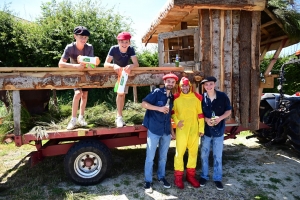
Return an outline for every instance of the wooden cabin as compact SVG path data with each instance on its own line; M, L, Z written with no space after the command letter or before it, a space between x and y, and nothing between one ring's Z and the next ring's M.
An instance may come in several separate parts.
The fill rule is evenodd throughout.
M260 75L260 63L267 51L275 50L274 58L267 70L263 74L267 77L282 49L299 41L291 40L283 28L283 25L267 7L267 0L232 0L228 1L204 0L168 0L156 19L152 23L142 39L142 43L158 43L159 66L174 66L174 60L177 53L180 58L180 65L186 70L194 70L203 72L204 76L212 75L217 78L217 89L225 92L229 97L233 106L232 118L241 125L252 130L257 130L259 127L259 105L262 88L273 87L273 77L268 77L267 82L262 82Z

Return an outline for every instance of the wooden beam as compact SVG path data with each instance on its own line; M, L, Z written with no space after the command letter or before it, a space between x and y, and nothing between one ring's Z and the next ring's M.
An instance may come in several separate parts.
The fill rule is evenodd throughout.
M241 119L240 112L240 68L239 70L240 63L239 59L240 55L240 49L239 45L240 41L239 36L240 13L242 11L232 11L232 65L233 63L232 70L232 98L233 114L234 118L237 123L240 123L240 117Z
M266 4L266 0L232 0L228 1L212 0L172 0L174 1L174 5L182 8L188 6L193 6L194 8L201 9L209 9L228 10L237 10L256 11L260 11L264 10Z
M266 8L265 7L264 11L272 20L276 22L279 27L284 31L285 30L282 23L275 17L273 13L270 12L272 11L270 11Z
M278 58L281 51L284 47L288 40L289 39L285 39L283 40L282 40L281 44L276 51L272 59L264 73L265 76L269 75L269 73L272 69L277 60L277 58Z
M239 90L240 97L240 101L241 121L241 125L247 128L249 127L249 118L250 104L249 100L250 96L250 89L249 91L251 79L250 81L251 58L251 35L252 17L251 12L243 11L241 11L240 22L239 26L240 48L240 58L239 56L240 64L240 92Z
M0 70L0 90L24 90L47 89L61 89L84 88L102 88L113 87L117 80L117 75L111 68L100 68L96 70L91 70L77 71L73 70L67 71L64 69L56 68L55 72L51 67L49 72L46 70L50 68L11 68L7 67ZM172 72L181 77L184 70L183 68L173 67L139 67L132 70L129 76L127 83L128 86L137 86L158 85L163 83L162 78L165 74Z
M20 95L20 91L13 91L13 108L14 124L14 135L16 136L20 136L21 134L21 108Z
M199 10L199 21L200 41L200 50L199 50L201 55L200 56L202 62L201 65L201 69L204 73L204 76L208 76L211 75L212 72L211 67L211 35L210 37L211 31L210 25L211 23L210 18L210 14L209 10L205 9L206 10Z
M260 120L259 115L259 107L260 101L259 90L260 80L259 76L260 70L260 64L259 60L260 56L260 44L259 46L260 40L260 26L261 12L252 12L252 21L251 42L251 64L252 66L250 70L251 75L250 96L250 124L249 126L250 130L258 130L259 128L259 124Z

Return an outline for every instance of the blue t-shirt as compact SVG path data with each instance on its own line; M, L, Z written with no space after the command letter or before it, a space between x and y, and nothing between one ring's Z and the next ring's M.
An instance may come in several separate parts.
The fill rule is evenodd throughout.
M152 105L158 106L162 107L166 105L168 98L170 99L169 104L169 113L165 114L161 112L153 110L146 110L145 117L144 115L143 125L150 131L154 134L162 136L164 133L168 135L171 133L171 111L173 107L173 104L174 98L171 92L169 97L166 96L167 92L165 88L156 88L153 92L149 93L142 101L144 101Z
M210 118L212 117L212 112L214 112L216 117L217 116L221 116L227 111L232 109L229 98L228 97L224 92L216 91L216 99L215 99L211 102L206 93L205 92L203 96L204 98L202 102L202 109L205 117ZM219 137L223 135L224 135L225 129L225 120L223 119L222 121L215 126L210 126L206 124L205 125L205 129L204 134L209 137L213 136L214 137Z
M108 56L112 56L113 58L113 63L119 65L121 67L126 67L129 63L129 61L131 57L136 55L133 47L129 46L126 53L121 53L118 45L116 45L111 47L108 53Z
M70 63L77 64L78 64L77 59L77 58L79 55L86 56L94 57L94 50L92 45L88 43L85 44L83 49L81 50L77 49L76 44L77 43L73 42L72 43L67 45L65 48L64 52L62 56L62 58L68 60L70 57Z

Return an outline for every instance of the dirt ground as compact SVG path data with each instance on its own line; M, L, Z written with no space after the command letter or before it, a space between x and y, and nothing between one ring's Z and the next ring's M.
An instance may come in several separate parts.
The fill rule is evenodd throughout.
M228 200L239 199L292 199L300 199L300 157L287 146L272 147L271 149L266 149L253 138L248 140L243 137L238 137L238 139L230 139L225 141L223 157L223 177L224 191L217 191L213 181L209 181L205 186L197 189L193 188L186 182L183 190L177 189L174 185L169 189L165 189L159 184L154 181L153 190L152 194L144 193L142 186L143 174L137 174L133 176L129 174L124 174L118 177L105 179L101 184L106 193L94 199L105 199L109 200L118 199L177 199L185 200L200 199ZM136 185L130 184L131 185L121 184L117 189L121 191L118 195L114 194L116 183L120 182L123 179L123 183L127 180L134 180L140 183ZM173 183L173 171L168 169L166 179ZM175 151L175 141L172 141L171 147L169 153L174 155ZM200 170L200 162L197 167L197 175L199 178ZM212 157L210 160L212 165ZM130 187L132 185L135 187Z
M113 168L110 175L97 185L91 186L79 186L71 182L65 175L63 165L63 156L46 159L42 162L34 167L30 168L24 157L28 152L18 149L13 149L1 155L2 162L0 164L0 199L84 199L119 200L137 200L141 199L150 200L165 200L169 199L188 200L200 199L225 200L246 200L259 199L264 200L268 199L281 200L300 200L300 157L286 145L267 148L257 142L257 139L253 138L246 140L244 136L238 136L236 140L230 139L225 141L223 156L223 177L224 191L218 191L212 181L208 181L205 187L193 188L185 181L185 188L181 190L175 187L173 183L173 160L175 152L175 141L172 140L168 155L166 178L172 185L171 189L166 189L157 183L155 171L157 166L154 167L154 178L153 193L149 194L145 193L143 187L143 168L145 157L145 145L137 146L123 147L112 151L114 162ZM200 165L200 161L198 158L197 171L198 179L201 171ZM212 165L212 157L210 157L210 165ZM16 163L21 163L17 167ZM19 157L14 156L16 153Z

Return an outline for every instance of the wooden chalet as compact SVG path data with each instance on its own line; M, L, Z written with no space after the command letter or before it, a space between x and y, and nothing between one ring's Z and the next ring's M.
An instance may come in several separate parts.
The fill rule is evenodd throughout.
M218 79L217 84L218 89L225 92L231 100L233 109L232 118L244 127L254 130L259 129L259 105L262 88L273 87L273 77L267 77L282 49L300 41L291 40L279 19L268 9L266 0L226 0L222 1L214 0L168 0L156 19L152 23L142 39L142 43L158 43L159 62L159 66L174 66L174 60L177 53L180 58L180 65L186 70L195 70L203 72L204 76L213 75ZM274 58L265 72L263 72L265 78L260 77L260 63L266 53L271 50L275 50Z

